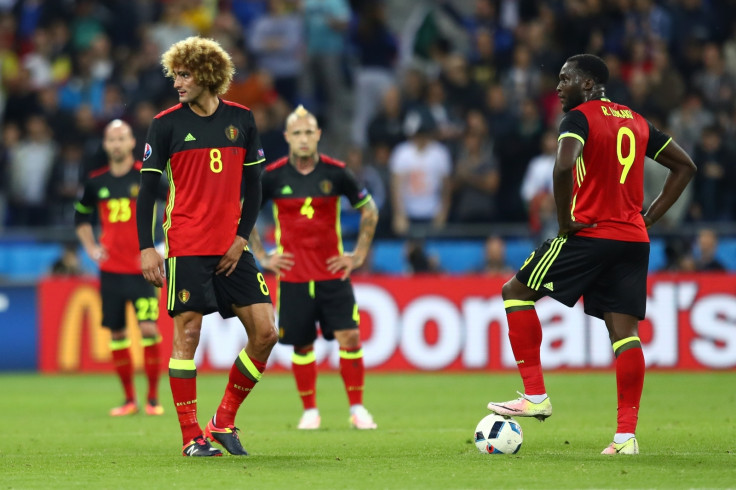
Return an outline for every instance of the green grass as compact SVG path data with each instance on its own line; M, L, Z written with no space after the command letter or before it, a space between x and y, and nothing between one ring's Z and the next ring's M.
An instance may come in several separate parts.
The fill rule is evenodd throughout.
M456 374L367 374L366 403L379 425L378 431L357 431L348 429L346 399L339 376L333 373L320 375L318 389L323 428L318 431L296 431L295 426L301 411L293 380L289 374L267 374L239 413L237 423L250 456L194 459L180 457L180 435L165 375L161 383L162 401L168 413L161 417L136 416L112 419L106 411L120 399L120 389L112 375L76 376L0 375L0 420L4 437L0 446L0 489L29 488L207 488L364 489L557 488L736 488L736 372L682 374L649 372L646 378L638 434L642 454L636 457L607 457L597 454L610 442L615 428L615 384L613 372L549 374L546 385L552 396L555 414L543 424L533 419L520 419L526 439L519 454L511 456L479 454L471 440L475 425L486 413L487 400L512 398L521 384L517 374L468 373ZM227 374L199 376L199 422L206 423L220 399ZM136 381L141 391L145 384L141 376Z

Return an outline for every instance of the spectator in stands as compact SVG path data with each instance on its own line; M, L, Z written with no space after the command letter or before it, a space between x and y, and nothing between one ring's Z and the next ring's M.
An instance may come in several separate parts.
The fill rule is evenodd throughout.
M433 273L440 272L441 268L438 257L430 253L426 250L424 240L417 238L410 238L405 245L405 257L408 267L408 271L412 274Z
M402 107L401 95L398 86L392 86L385 91L381 100L381 104L368 127L368 143L371 145L384 144L392 148L406 139L403 128L404 115Z
M306 33L306 63L302 81L303 85L302 94L311 110L317 114L323 130L341 135L347 125L347 115L345 111L347 92L345 80L344 58L346 42L346 35L349 25L351 10L346 0L302 0L303 11Z
M42 116L34 114L28 117L25 128L25 135L16 146L11 149L9 164L10 200L10 211L11 225L24 226L42 226L48 224L47 196L46 192L54 160L57 154L57 145L54 141L50 129Z
M702 96L695 92L689 92L686 96L681 106L671 112L666 123L672 130L672 135L686 152L693 154L695 146L700 138L701 133L705 127L714 124L716 120L714 114L709 110L703 106Z
M692 157L700 170L695 179L695 201L697 206L696 217L704 222L727 221L733 219L734 202L733 184L736 180L736 159L723 140L721 130L718 126L713 125L703 129L700 142L696 146Z
M304 44L302 19L293 9L294 1L284 0L268 0L268 12L254 21L248 42L249 47L255 58L258 68L267 71L273 79L273 88L292 105L296 105L298 97L298 81L302 68L302 48Z
M506 244L503 238L497 235L491 235L486 240L484 244L484 262L479 272L490 275L507 275L513 272L513 268L508 263L506 257Z
M475 121L468 124L459 150L451 180L453 196L452 211L452 221L459 223L487 223L497 220L498 214L496 205L497 193L500 182L500 175L498 165L494 155L492 141L488 136L487 124L478 110L468 113L468 121Z
M698 232L697 239L697 245L695 257L695 270L700 271L717 271L722 272L726 270L725 266L720 262L716 256L718 248L718 236L715 230L711 228L703 228Z
M52 264L50 272L52 275L59 276L78 276L83 274L84 272L81 266L78 250L78 246L76 242L70 242L63 245L61 256Z
M556 210L553 194L553 171L557 147L557 135L555 131L549 130L543 134L541 153L532 158L524 175L521 186L521 196L527 210L530 229L535 236L535 240L539 242L556 236L558 228Z
M74 140L67 140L62 143L60 152L54 162L51 172L47 194L49 199L49 213L50 217L49 224L70 227L74 227L74 204L78 199L81 188L80 181L84 166L83 160L84 154L81 144Z
M367 145L367 129L380 104L385 93L393 87L396 81L394 67L398 57L398 47L395 39L387 24L384 0L364 2L359 10L357 19L350 31L350 39L356 58L354 69L354 93L359 95L355 98L352 131L352 142L363 148Z
M413 111L406 116L405 130L410 139L396 146L390 157L389 166L391 173L391 196L393 212L392 224L394 232L398 235L404 235L417 226L431 225L436 229L443 227L448 217L451 193L450 176L452 168L452 162L450 154L446 147L434 138L436 126L429 111Z
M2 133L0 139L0 231L6 225L8 197L10 190L10 169L12 156L22 137L22 132L20 127L15 122L10 122L2 126Z
M736 95L736 77L725 70L725 65L719 45L715 43L708 43L703 47L702 54L702 67L693 75L692 80L693 88L699 91L703 96L705 106L709 109L714 112L733 106Z

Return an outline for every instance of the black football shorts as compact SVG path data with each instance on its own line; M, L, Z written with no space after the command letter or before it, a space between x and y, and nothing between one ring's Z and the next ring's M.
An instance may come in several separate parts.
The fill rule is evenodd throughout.
M299 283L279 282L278 299L278 315L279 341L283 344L301 346L312 344L317 338L317 322L323 338L333 340L335 331L342 330L357 329L359 325L359 312L350 280L336 280L314 281Z
M244 251L234 271L230 276L214 273L221 256L193 256L169 257L166 261L167 289L167 309L170 316L183 311L195 311L207 314L218 311L224 319L235 316L232 306L247 306L259 303L271 303L269 292L263 274L258 270L251 252Z
M138 322L145 321L157 321L159 314L159 303L158 290L152 285L146 281L142 274L121 274L100 271L100 288L102 303L102 325L112 331L121 331L125 329L126 323L126 304L130 301L134 308Z
M647 278L649 258L649 242L629 242L572 235L558 237L546 241L530 255L516 275L518 280L532 289L541 292L570 307L583 297L585 313L602 319L605 312L629 314L643 320L646 309Z

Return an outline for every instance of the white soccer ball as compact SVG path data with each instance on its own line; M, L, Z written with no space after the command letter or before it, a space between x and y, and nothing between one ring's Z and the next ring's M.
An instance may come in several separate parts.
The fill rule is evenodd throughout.
M518 452L521 447L523 439L523 434L522 429L518 422L510 417L506 417L493 413L483 418L477 425L475 431L474 440L477 447L481 453L494 454L514 454Z

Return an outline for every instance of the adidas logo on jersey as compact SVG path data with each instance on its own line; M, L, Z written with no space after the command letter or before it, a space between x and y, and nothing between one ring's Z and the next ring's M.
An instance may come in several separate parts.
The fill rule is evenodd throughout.
M285 185L281 190L281 194L284 195L293 194L293 191L289 185Z
M184 140L185 142L192 141L196 141L196 138L190 133L188 133Z
M549 282L545 284L542 286L550 291L554 291L553 284L552 282Z

